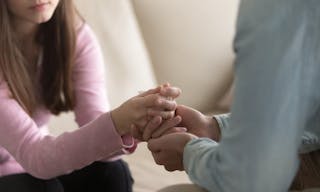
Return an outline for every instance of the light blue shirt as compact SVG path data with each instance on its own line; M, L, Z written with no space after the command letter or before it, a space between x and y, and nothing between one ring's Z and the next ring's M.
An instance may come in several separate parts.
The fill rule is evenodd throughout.
M217 117L222 130L221 142L217 143L212 140L204 138L190 140L184 150L184 167L193 182L213 192L284 192L288 190L295 175L299 163L297 153L320 149L319 139L320 135L320 0L242 0L239 13L236 37L234 43L236 53L235 74L235 93L229 123L228 116Z

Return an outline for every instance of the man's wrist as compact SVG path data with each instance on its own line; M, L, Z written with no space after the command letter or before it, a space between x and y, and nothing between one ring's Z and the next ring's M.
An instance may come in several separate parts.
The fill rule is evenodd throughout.
M181 155L183 155L184 149L187 144L193 139L197 139L198 137L195 135L190 133L186 133L182 135L186 135L185 136L181 145L182 146L180 146L178 151L179 151Z
M218 122L215 117L208 117L208 121L207 125L208 127L207 129L209 138L213 140L218 142L219 140L220 142L221 132Z

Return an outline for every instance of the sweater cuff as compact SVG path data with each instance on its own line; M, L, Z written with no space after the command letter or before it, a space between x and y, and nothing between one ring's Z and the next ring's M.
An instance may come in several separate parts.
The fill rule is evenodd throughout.
M112 136L116 139L119 146L118 150L114 151L110 156L114 157L119 155L133 153L135 150L137 146L137 144L134 139L130 134L127 134L120 136L116 129L112 119L110 113L106 113L106 117L109 122L111 122L110 125L110 129L114 130L112 131L114 135Z
M125 154L129 154L134 152L135 151L137 147L137 143L133 137L131 135L127 134L125 135L124 135L120 138L122 138L123 145L121 146L123 146L123 150L122 150Z

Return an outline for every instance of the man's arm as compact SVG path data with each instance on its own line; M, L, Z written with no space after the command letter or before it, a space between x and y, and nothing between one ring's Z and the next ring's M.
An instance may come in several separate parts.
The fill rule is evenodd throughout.
M232 110L232 116L229 128L223 131L221 140L219 144L211 140L205 139L192 139L186 146L184 152L184 166L192 181L204 187L210 191L236 191L240 192L255 191L268 191L273 192L286 191L291 183L298 164L297 151L301 141L302 132L308 121L319 108L319 97L320 93L318 87L320 67L319 63L320 42L319 37L320 21L314 21L320 17L320 2L313 0L309 1L287 0L266 0L262 1L244 0L241 4L237 36L235 42L237 53L235 87L235 93Z

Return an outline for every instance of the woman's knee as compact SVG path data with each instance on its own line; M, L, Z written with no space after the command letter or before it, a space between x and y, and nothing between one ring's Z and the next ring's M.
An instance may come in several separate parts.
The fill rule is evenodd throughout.
M125 161L121 160L116 160L118 161L110 162L97 162L96 165L98 168L100 173L98 174L102 177L99 177L103 180L102 184L103 183L107 185L115 190L120 191L125 191L127 192L132 191L132 188L134 180L133 179L128 165Z

